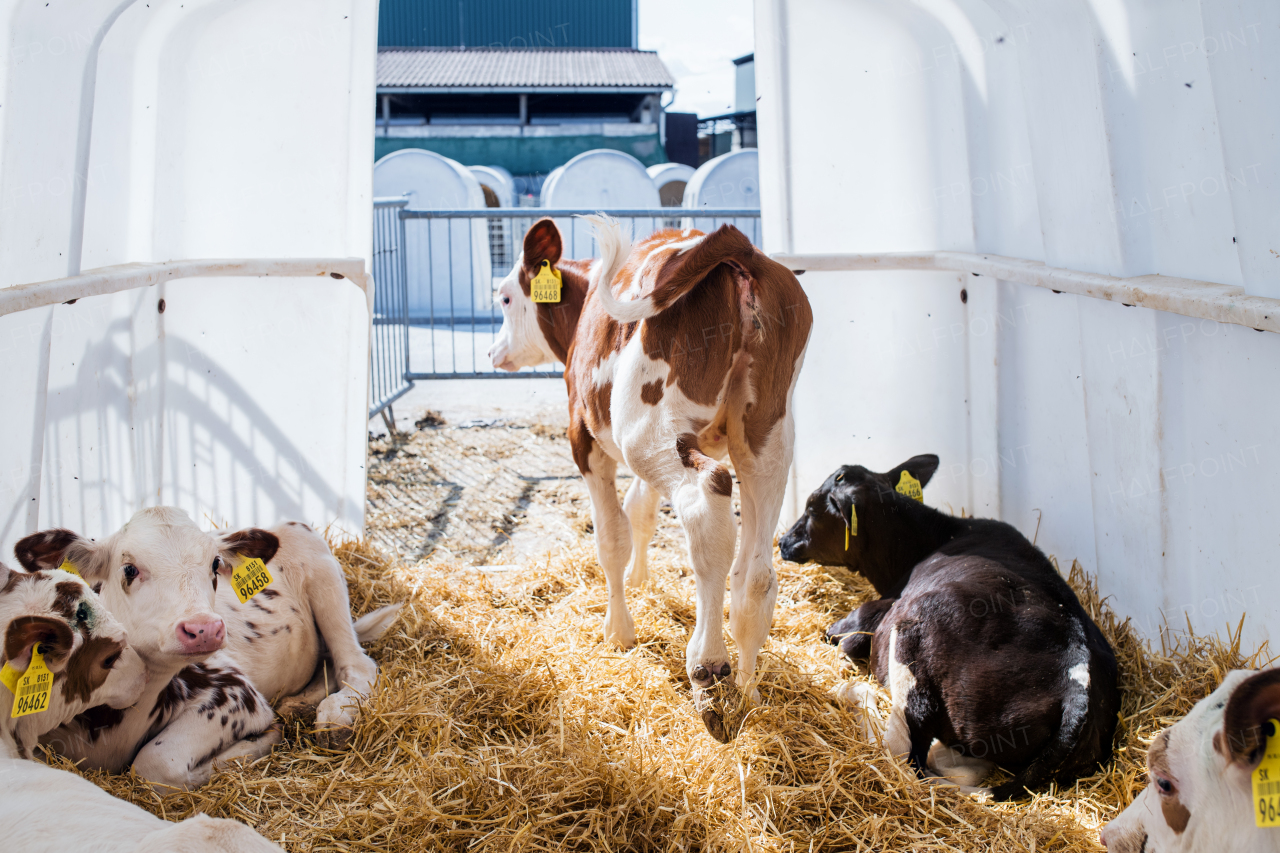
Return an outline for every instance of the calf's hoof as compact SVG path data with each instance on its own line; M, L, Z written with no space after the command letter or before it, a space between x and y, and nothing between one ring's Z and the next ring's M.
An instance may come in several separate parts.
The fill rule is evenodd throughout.
M350 743L354 732L353 728L346 726L329 726L321 728L317 725L316 732L317 742L322 748L332 750L342 750Z
M691 676L695 709L700 715L709 734L720 743L730 743L737 735L751 703L730 676L732 667L726 663L719 666L715 674L704 665L695 666Z
M605 641L618 646L624 650L630 650L637 645L633 621L628 614L623 618L616 618L611 614L607 614L603 626L603 633Z
M627 589L637 589L647 586L649 581L649 574L647 566L640 569L633 567L628 569L625 575L624 584Z

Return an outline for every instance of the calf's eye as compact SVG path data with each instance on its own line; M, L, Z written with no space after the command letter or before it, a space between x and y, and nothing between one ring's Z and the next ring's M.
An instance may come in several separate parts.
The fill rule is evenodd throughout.
M138 569L132 564L125 564L122 569L127 584L130 584L138 577L139 573Z
M1174 793L1175 787L1171 780L1161 777L1155 777L1155 783L1157 788L1162 795L1170 795Z
M221 560L219 556L215 556L212 562L211 567L212 571L216 574L221 566Z
M508 296L503 296L501 301L503 305L509 305L510 303L510 297Z
M105 658L102 662L102 668L105 670L111 670L119 660L121 656L121 652L117 652Z
M78 622L81 623L87 622L91 614L91 609L88 603L83 601L77 606L76 617Z

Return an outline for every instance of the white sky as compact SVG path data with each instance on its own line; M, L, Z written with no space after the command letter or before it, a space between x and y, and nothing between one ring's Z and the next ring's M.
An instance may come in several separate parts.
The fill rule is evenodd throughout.
M676 98L667 111L698 113L701 117L733 111L735 70L731 60L754 51L753 16L753 0L639 0L639 49L655 50L676 79Z

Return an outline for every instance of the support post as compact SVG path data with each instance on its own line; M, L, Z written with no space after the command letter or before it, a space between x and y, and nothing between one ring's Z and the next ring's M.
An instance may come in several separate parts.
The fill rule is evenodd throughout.
M389 135L390 109L390 95L384 94L382 97L382 135L385 137Z

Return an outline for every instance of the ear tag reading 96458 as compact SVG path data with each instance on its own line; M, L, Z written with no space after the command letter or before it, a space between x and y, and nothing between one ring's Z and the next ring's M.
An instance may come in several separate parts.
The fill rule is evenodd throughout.
M73 563L69 559L65 559L58 568L58 569L74 575L78 577L82 577L80 573Z
M1255 806L1255 822L1257 827L1266 828L1280 828L1280 721L1271 718L1264 726L1266 741L1263 759L1252 775L1252 781Z
M907 471L903 470L899 482L896 487L897 492L922 503L923 497L922 487L920 481L916 479Z
M542 267L531 283L531 294L533 303L559 303L561 299L562 276L560 270L552 268L548 260L542 260Z
M850 536L857 536L857 527L856 508L852 503L850 509L850 520L846 523L845 548L846 552L850 544Z
M233 588L240 602L245 603L272 583L273 579L264 562L258 558L253 558L246 561L232 571L231 578Z
M3 671L4 681L15 697L10 718L17 718L46 710L49 705L54 678L52 673L45 664L38 644L32 649L31 660L25 672L20 676L6 664Z

